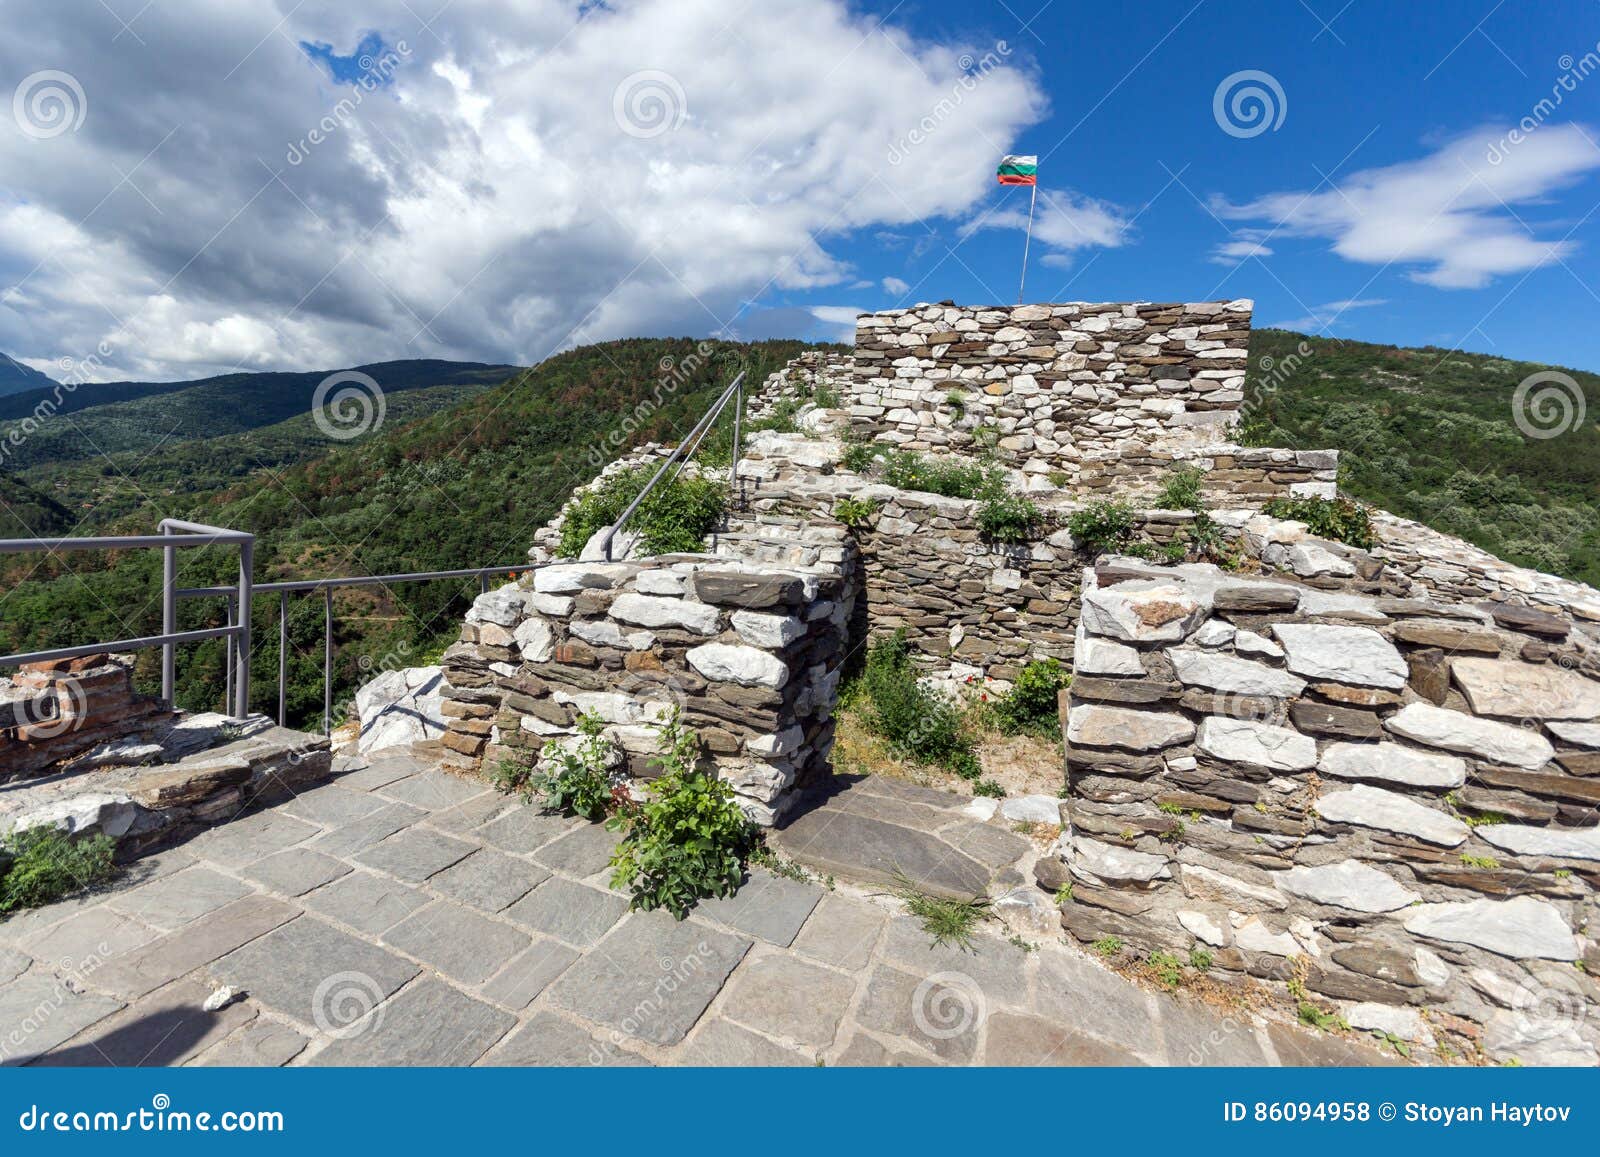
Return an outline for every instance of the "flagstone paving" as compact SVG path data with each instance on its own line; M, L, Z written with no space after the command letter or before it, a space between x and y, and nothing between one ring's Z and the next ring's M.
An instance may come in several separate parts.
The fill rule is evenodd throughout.
M615 836L596 825L554 817L402 755L349 766L329 783L136 863L109 889L0 922L0 1062L74 1065L901 1065L1384 1064L1384 1056L1360 1043L1226 1017L1209 1007L1138 987L1063 943L1042 943L1029 951L995 935L979 935L970 951L938 945L891 900L842 885L836 890L757 870L735 896L703 903L682 923L663 913L632 913L606 877ZM950 798L903 785L866 783L779 838L792 855L814 847L821 871L911 856L952 891L992 882L1016 856L1011 832L968 824ZM241 994L215 1013L200 1006L220 984ZM886 857L874 857L874 841L893 841Z

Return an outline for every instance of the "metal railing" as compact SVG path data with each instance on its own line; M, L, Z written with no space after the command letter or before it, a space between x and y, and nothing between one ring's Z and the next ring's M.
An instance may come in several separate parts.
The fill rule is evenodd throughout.
M625 527L635 512L668 471L672 470L672 481L676 479L729 404L734 403L729 485L730 492L737 493L737 477L740 454L744 402L743 383L746 373L742 369L702 416L690 432L673 451L614 523L605 529L600 548L606 561L612 561L614 539Z
M333 591L340 588L478 577L481 592L488 591L490 576L528 570L527 564L370 576L338 577L257 584L253 581L255 536L251 533L166 518L159 525L160 535L111 536L70 538L0 539L0 554L160 548L163 552L162 633L106 642L0 655L0 667L76 658L96 654L162 648L162 698L172 705L175 691L176 649L179 645L217 638L228 639L225 703L236 718L250 714L252 619L257 594L279 594L278 723L287 723L288 596L293 593L324 592L323 688L324 692L323 730L326 734L332 728ZM238 545L240 553L236 584L188 588L177 587L177 549L218 545ZM226 597L227 626L177 631L177 605L179 598Z

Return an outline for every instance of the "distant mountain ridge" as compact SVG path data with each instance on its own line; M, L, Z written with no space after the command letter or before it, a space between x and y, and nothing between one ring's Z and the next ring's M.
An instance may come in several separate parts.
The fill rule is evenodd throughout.
M0 396L22 392L51 388L55 383L50 377L19 362L5 353L0 352Z

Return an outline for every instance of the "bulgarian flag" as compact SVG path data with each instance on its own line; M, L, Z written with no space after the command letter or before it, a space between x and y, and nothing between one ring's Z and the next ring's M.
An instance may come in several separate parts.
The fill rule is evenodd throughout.
M997 173L999 185L1036 186L1037 155L1007 155L1001 159Z

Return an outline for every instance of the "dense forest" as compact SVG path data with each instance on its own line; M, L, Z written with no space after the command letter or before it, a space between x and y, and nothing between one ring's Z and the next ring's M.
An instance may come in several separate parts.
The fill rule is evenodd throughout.
M1341 450L1341 486L1354 497L1467 540L1512 562L1600 586L1600 375L1561 369L1584 393L1586 420L1576 421L1577 407L1552 407L1547 421L1539 422L1531 394L1524 408L1524 424L1541 438L1518 428L1513 399L1520 382L1554 367L1432 347L1404 348L1305 336L1263 328L1252 333L1245 438L1253 444Z
M135 486L102 459L39 467L6 484L46 517L60 519L61 507L46 492L84 494L98 477L120 516L87 510L97 533L148 533L162 516L177 516L257 533L256 581L433 570L523 563L535 530L550 519L573 488L595 474L594 452L608 460L638 440L676 438L740 368L756 383L808 346L794 341L697 343L688 339L630 339L568 351L425 418L395 422L398 399L390 400L390 418L379 431L332 448L317 442L315 456L278 468L241 471L239 461L265 454L295 457L297 438L313 429L304 416L252 432L165 446L134 472L173 489L170 495ZM12 588L0 604L0 652L158 632L160 554L139 552L0 557L0 589ZM467 580L351 590L336 596L336 703L383 665L412 666L436 654L454 637L477 584ZM320 721L323 608L320 596L291 598L288 698L290 718L305 723ZM178 665L180 705L196 709L222 705L223 644L213 640L184 649ZM277 600L257 606L253 701L260 710L276 711ZM220 547L181 554L180 584L198 586L231 582L237 554ZM184 601L181 627L222 625L221 599ZM152 650L140 658L140 683L153 687L159 660Z

